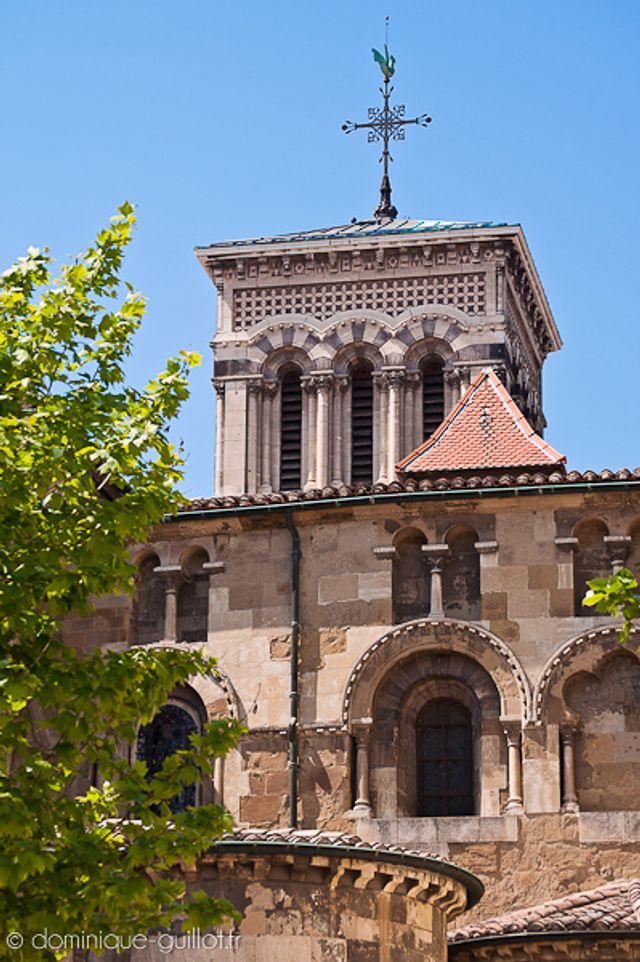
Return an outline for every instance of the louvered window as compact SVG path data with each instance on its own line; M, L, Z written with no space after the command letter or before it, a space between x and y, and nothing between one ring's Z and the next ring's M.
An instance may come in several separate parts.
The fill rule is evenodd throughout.
M351 398L352 406L352 441L351 480L352 484L360 482L371 483L373 478L373 382L371 369L368 365L362 364L354 368L352 372L352 394Z
M281 382L281 433L280 456L280 490L298 490L301 486L301 441L302 419L302 395L299 371L291 370L285 374Z
M443 360L438 357L432 357L427 359L422 369L423 403L423 439L429 438L444 419L444 389Z
M422 816L461 816L474 814L473 783L473 751L471 715L464 705L454 699L438 698L428 703L418 717L416 733L418 786L418 814Z

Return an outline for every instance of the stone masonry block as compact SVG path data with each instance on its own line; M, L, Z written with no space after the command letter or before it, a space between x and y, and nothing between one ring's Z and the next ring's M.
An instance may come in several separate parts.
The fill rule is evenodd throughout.
M337 602L358 600L358 575L329 575L321 576L318 581L318 604L325 605L333 604Z

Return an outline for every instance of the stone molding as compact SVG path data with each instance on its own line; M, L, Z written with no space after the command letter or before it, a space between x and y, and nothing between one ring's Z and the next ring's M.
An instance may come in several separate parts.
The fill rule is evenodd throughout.
M399 625L386 633L369 647L359 659L348 677L344 691L342 715L344 724L351 726L355 692L362 687L370 692L367 703L370 703L376 683L399 661L422 649L434 649L441 648L461 652L475 658L463 645L458 648L456 644L465 639L475 639L498 655L505 665L518 693L520 704L520 718L528 719L531 702L531 692L528 679L520 662L506 643L485 629L471 624L450 619L435 620L423 618ZM502 700L505 696L504 685L499 689ZM363 709L357 708L361 715ZM387 658L380 658L383 653Z
M538 725L542 724L544 708L550 689L560 670L565 668L579 649L588 644L605 642L617 640L620 630L620 624L611 624L600 628L585 631L565 642L551 657L546 663L534 688L530 721ZM630 644L625 649L640 658L640 654L637 650L637 646ZM636 629L631 633L636 640L640 642L640 630Z

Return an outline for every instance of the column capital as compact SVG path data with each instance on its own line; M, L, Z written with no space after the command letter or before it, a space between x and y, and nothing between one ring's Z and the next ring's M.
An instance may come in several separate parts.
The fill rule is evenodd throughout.
M301 382L302 388L308 392L322 392L327 391L334 385L334 374L326 372L314 372L301 378Z
M263 379L259 378L253 378L246 381L248 393L252 395L257 397L262 390L263 384Z
M224 397L225 389L225 380L220 378L215 378L215 377L211 379L212 384L217 395L220 398Z
M388 369L383 369L382 376L386 378L389 387L397 387L403 383L406 379L407 373L405 368L392 368Z
M478 554L482 555L494 553L498 550L498 541L479 541L474 543L474 547L478 553Z
M372 550L375 557L379 560L392 560L397 557L397 549L393 546L374 546Z
M461 379L461 374L460 369L453 369L451 370L445 370L443 375L446 383L450 386L459 386Z
M579 542L577 538L573 537L555 537L555 545L562 551L569 552L575 551L579 546Z
M202 570L212 575L224 572L226 566L225 562L221 561L212 561L210 562L205 562L202 566Z
M418 389L422 382L422 378L419 372L406 372L405 374L404 381L407 388L412 391Z
M275 380L262 380L260 384L263 396L269 399L273 398L276 394L279 388L279 382Z
M603 539L608 551L609 558L615 573L623 567L628 557L631 546L631 537L623 535L607 535Z
M177 590L182 583L189 580L181 564L176 565L162 565L158 566L153 569L154 573L161 575L165 581L167 590Z
M432 571L440 569L440 565L443 560L449 553L449 545L445 544L423 544L421 547L421 551L430 565Z
M387 393L390 385L388 373L383 371L377 371L372 373L372 379L379 392Z
M504 734L507 740L507 744L511 746L519 746L522 735L522 724L520 720L502 718L500 720Z
M579 722L577 721L565 721L560 723L559 730L561 740L566 743L574 743L579 731Z

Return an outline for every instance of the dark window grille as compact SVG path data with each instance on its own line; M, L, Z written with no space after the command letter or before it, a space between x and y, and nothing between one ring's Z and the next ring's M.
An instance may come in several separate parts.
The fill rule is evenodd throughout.
M372 483L373 477L373 381L371 369L368 365L358 365L352 372L351 418L352 438L351 479L352 485L359 482Z
M280 490L299 490L301 486L301 443L302 421L302 393L300 379L300 374L296 371L288 371L281 381L281 433L280 456Z
M444 418L444 387L443 360L437 357L427 359L422 370L423 402L423 436L425 440L432 435Z
M461 816L474 814L473 785L473 757L471 717L469 711L460 703L453 699L441 698L430 701L419 715L416 732L418 791L418 814L422 816Z
M198 731L198 725L187 711L175 705L164 705L151 722L141 727L138 734L137 751L137 759L146 762L148 779L160 771L166 759L176 751L188 748L190 736ZM172 812L177 813L196 804L196 785L183 786L181 793L170 799L169 806Z

